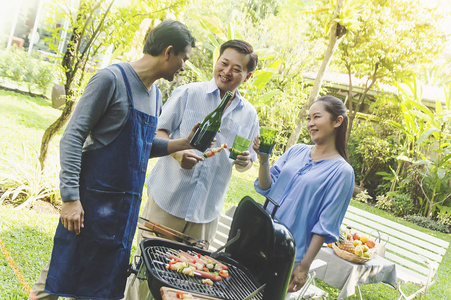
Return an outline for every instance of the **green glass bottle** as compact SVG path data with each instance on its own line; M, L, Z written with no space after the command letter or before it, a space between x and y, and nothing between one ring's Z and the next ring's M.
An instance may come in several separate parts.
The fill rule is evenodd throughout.
M229 101L233 95L230 91L227 91L221 101L217 108L207 115L199 126L190 142L191 146L200 151L203 152L209 147L213 139L217 133L220 127L223 112Z

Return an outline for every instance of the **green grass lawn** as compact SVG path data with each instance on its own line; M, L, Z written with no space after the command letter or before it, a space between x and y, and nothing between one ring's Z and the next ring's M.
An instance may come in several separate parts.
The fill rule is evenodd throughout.
M0 237L23 275L27 283L31 286L37 279L42 268L47 262L51 253L53 236L58 220L58 215L25 210L16 211L9 205L0 205ZM0 90L0 130L1 148L0 155L9 155L9 150L19 150L21 141L28 147L39 147L40 140L44 131L59 115L60 111L51 108L50 102L40 99L36 99ZM226 197L224 210L238 203L243 196L249 195L259 202L263 202L264 198L256 193L253 187L253 183L257 175L257 167L245 173L234 172ZM0 253L0 299L27 299L27 294L8 263L4 255ZM446 254L438 271L438 280L423 299L450 299L451 289L447 284L451 279L451 249ZM378 209L353 201L352 205L440 238L451 242L451 235L435 232L419 227ZM391 288L382 284L374 284L361 287L363 298L372 300L381 299L397 299L397 292ZM340 291L318 280L318 285L329 293L329 299L336 299ZM53 151L57 151L58 136L52 144ZM154 166L156 160L151 160L149 170ZM359 299L358 294L347 299ZM148 197L144 196L142 206L145 202Z

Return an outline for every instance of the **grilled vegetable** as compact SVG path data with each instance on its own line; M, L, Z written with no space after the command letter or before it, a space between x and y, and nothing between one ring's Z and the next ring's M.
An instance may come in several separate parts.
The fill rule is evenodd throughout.
M220 272L219 270L219 275L222 277L226 278L229 277L229 274L227 270L221 270Z
M213 284L212 280L208 279L206 279L202 280L203 285L204 284L208 284L206 285L212 286Z

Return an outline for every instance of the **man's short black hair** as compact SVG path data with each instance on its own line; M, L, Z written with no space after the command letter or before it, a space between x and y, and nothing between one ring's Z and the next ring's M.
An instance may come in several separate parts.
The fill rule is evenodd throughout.
M249 62L248 63L246 67L249 73L254 71L257 65L258 61L258 56L254 51L253 46L248 43L244 41L240 40L230 40L221 45L220 50L220 56L222 55L224 51L228 48L232 48L239 52L250 56Z
M180 52L186 51L187 46L195 47L195 39L189 30L185 25L178 21L170 20L165 20L157 26L147 33L143 50L143 53L152 55L153 56L157 56L161 54L163 50L172 45L176 56Z

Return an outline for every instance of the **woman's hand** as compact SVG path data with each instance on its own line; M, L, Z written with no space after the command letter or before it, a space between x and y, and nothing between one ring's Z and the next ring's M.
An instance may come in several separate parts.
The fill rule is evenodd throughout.
M297 263L294 268L291 275L290 282L288 288L288 292L295 292L299 290L303 287L306 282L308 277L308 273L309 269L308 268L301 265L301 263Z
M254 138L253 143L253 149L257 154L260 162L263 163L268 161L269 159L269 154L264 154L260 152L259 153L260 141L260 136L258 135Z

